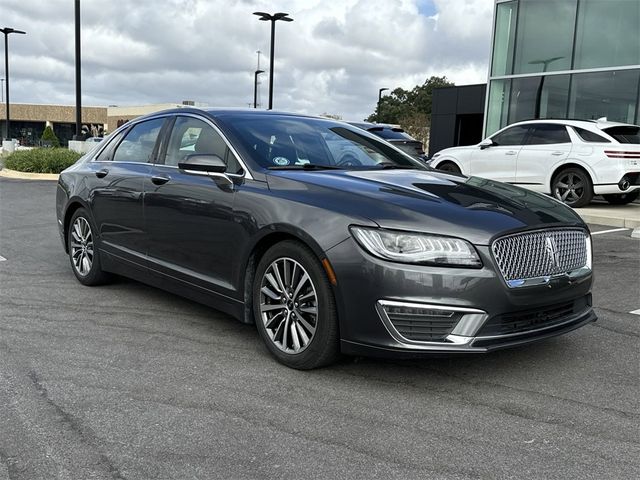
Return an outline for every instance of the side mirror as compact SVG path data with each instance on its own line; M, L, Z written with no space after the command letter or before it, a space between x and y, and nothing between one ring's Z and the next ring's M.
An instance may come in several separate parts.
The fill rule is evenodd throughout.
M227 167L223 160L219 156L212 154L194 154L186 156L178 165L179 169L189 171L212 173L223 173L226 171Z
M485 149L495 145L495 143L490 139L486 139L479 143L480 150L481 149Z

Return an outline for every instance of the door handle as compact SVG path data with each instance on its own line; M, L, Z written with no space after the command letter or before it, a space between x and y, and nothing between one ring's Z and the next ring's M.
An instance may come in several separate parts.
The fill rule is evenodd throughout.
M102 169L95 172L96 177L101 178L103 178L108 174L109 170L105 168Z
M517 151L508 151L504 154L507 155L516 155L517 153Z
M170 180L170 177L166 176L152 176L151 181L156 185L162 185L166 183Z
M556 151L551 154L555 156L560 156L564 154L565 152L560 151Z

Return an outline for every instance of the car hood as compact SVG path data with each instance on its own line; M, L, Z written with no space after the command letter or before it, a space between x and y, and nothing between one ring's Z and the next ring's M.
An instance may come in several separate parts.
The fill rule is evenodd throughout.
M488 245L494 237L516 230L542 228L570 224L584 227L582 220L572 209L549 197L511 185L482 178L448 174L434 171L404 170L378 170L272 171L268 176L269 188L275 192L287 192L298 201L307 201L334 211L341 211L352 216L366 218L385 228L424 232L461 237L480 245Z

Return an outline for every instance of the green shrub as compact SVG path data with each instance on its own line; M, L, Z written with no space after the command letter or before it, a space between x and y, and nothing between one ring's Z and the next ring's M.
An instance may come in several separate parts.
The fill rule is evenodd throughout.
M42 173L59 173L76 162L82 155L78 153L64 148L36 148L29 150L19 150L12 153L6 158L5 167L9 169L25 172Z
M41 139L44 145L52 147L60 147L60 143L51 126L47 126L42 134Z

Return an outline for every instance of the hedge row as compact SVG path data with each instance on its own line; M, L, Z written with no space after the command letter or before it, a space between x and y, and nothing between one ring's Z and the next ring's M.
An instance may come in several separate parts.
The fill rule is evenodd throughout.
M73 164L81 157L81 154L64 148L36 148L29 150L19 150L12 153L5 159L5 167L9 169L23 172L42 173L52 173L57 174Z

